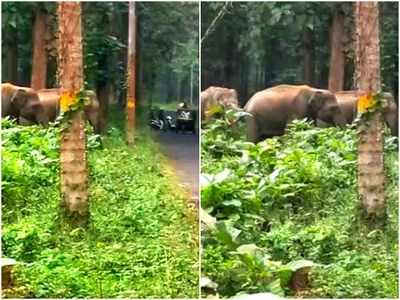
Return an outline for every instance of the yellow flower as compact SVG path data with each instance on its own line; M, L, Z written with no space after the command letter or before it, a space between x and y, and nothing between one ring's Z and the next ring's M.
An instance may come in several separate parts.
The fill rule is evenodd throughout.
M357 108L359 113L363 113L367 111L367 109L373 106L374 102L374 98L371 92L366 95L363 95L358 98Z
M63 92L60 98L60 108L62 112L65 112L69 110L70 106L72 106L76 101L76 96L74 92L68 91L64 91L66 92Z
M127 104L128 108L135 108L135 99L131 98L129 98Z

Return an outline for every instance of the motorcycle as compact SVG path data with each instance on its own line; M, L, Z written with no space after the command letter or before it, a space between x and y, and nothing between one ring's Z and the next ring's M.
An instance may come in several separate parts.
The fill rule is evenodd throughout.
M164 131L171 130L175 130L176 126L176 125L173 120L172 116L169 115L165 116L165 114L163 110L159 110L157 118L153 116L155 115L154 114L153 110L151 113L150 120L150 126L155 129L158 130Z
M167 125L169 129L170 130L174 130L176 129L176 125L173 120L172 116L168 115L166 117Z
M164 120L163 115L163 111L161 110L158 111L158 115L156 118L155 113L156 112L152 111L150 113L150 120L149 124L153 129L165 131L166 129Z

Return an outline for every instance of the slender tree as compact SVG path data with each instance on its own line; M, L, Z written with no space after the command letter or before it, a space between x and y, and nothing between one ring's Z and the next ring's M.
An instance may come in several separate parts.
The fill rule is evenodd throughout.
M68 109L77 102L77 94L81 89L83 85L83 74L81 33L81 7L79 2L59 2L58 7L59 33L59 47L58 68L60 84L63 91L60 104L61 110L71 115L71 119L66 129L62 132L60 149L61 175L61 206L65 214L74 225L87 225L88 217L87 172L85 145L84 119L82 109L71 113Z
M7 64L7 70L8 80L12 82L17 84L19 83L18 78L18 48L17 43L18 39L18 35L17 32L14 38L14 41L10 42L10 44L6 54Z
M2 69L4 73L2 73L2 78L3 82L7 81L15 84L19 84L18 79L18 45L19 37L18 30L6 23L2 32L3 36L2 40L3 44L2 49L5 54L5 58L2 62ZM5 17L2 22L4 22Z
M305 28L303 34L303 41L302 39L303 47L303 77L306 84L313 85L315 80L314 74L315 76L315 64L314 41L313 32L310 28Z
M117 31L117 24L116 19L117 17L116 6L114 2L110 2L110 6L111 12L108 16L109 20L108 20L110 25L109 28L109 34L114 37L116 38L118 36ZM105 109L105 115L107 115L108 109L108 105L117 103L116 96L116 91L115 76L112 76L111 80L107 81L107 86L108 102L106 103L107 107ZM118 62L117 53L114 51L108 60L109 65L114 69Z
M340 4L336 4L334 9L333 18L330 30L330 53L329 76L328 89L332 92L340 91L343 90L344 82L344 78L345 58L343 46L344 26L344 16L340 9Z
M385 183L383 153L383 130L382 117L380 111L374 111L368 121L360 124L360 130L358 145L358 189L362 204L364 209L368 215L376 215L381 213L385 207ZM359 110L363 111L363 106L369 106L373 95L381 89L380 74L379 23L378 2L355 2L356 49L356 66L355 79L357 88L364 97L359 99Z
M32 68L31 87L36 90L42 89L46 88L47 68L46 40L46 32L47 14L43 6L43 3L39 3L36 8L35 19L33 29L33 51Z
M127 88L126 121L126 142L129 144L133 144L134 142L136 114L136 23L135 6L135 2L131 1L133 2L129 2L129 10L128 33L128 52L127 75Z

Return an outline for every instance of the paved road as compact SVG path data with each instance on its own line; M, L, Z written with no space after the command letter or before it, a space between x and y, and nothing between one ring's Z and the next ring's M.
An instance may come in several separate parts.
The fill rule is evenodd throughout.
M176 173L181 181L183 188L190 192L192 199L198 208L199 188L199 138L198 134L193 135L189 133L182 134L169 131L168 132L154 131L155 135L161 146L162 150L171 162L176 171Z

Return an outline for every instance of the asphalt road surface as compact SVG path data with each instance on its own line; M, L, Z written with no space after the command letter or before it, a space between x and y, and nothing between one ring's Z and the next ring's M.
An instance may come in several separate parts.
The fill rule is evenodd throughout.
M191 194L191 198L198 208L199 190L199 135L190 133L176 133L171 131L163 132L154 130L156 136L156 140L160 143L161 149L171 162L181 183L183 188Z

